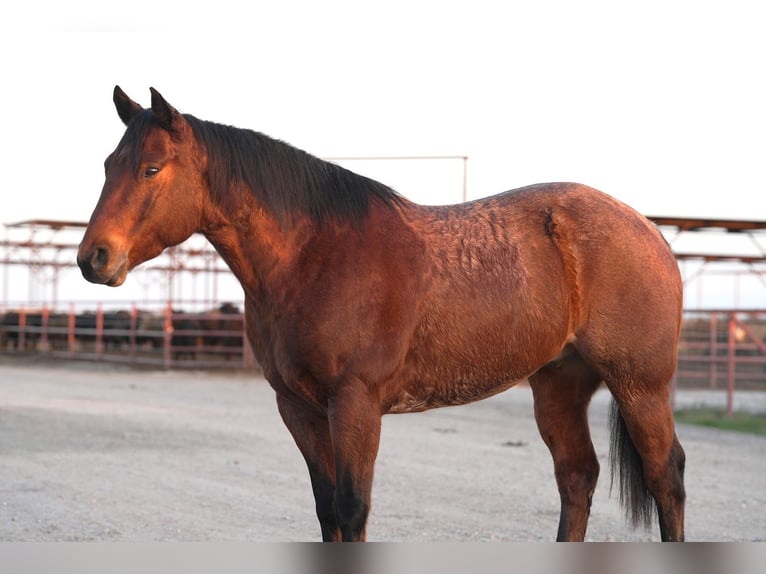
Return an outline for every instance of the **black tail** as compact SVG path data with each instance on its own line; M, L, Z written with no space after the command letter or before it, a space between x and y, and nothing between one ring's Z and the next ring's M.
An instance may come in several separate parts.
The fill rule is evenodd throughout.
M621 505L625 511L626 517L634 527L641 527L650 528L654 518L655 506L653 498L645 485L642 460L631 439L624 420L614 399L611 405L610 418L611 444L610 448L611 490L617 481L619 488L619 497Z

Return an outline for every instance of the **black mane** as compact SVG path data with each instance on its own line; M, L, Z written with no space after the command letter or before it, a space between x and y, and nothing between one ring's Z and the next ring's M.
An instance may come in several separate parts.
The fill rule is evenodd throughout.
M372 200L391 207L402 199L393 189L378 182L354 173L340 166L319 159L299 149L255 131L236 128L201 120L189 115L185 115L197 138L205 147L209 157L207 174L210 187L213 194L228 194L233 187L244 183L266 209L270 211L281 221L289 220L297 213L306 215L319 224L328 221L361 221L367 214Z
M338 165L322 160L288 144L251 130L242 129L206 121L184 114L185 118L191 126L196 137L205 148L208 155L208 181L212 194L224 203L233 196L234 190L245 184L264 208L272 213L282 222L290 221L296 214L306 215L319 224L330 221L341 222L361 222L366 216L373 201L390 208L401 202L403 198L390 187L371 179L354 173ZM119 146L131 154L135 169L137 170L144 138L155 119L150 109L132 119Z

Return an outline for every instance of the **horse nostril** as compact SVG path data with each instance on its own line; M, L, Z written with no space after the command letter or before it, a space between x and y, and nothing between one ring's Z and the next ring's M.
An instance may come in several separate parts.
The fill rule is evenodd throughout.
M90 254L82 258L77 257L77 263L83 271L100 271L108 265L109 261L109 250L105 247L94 247Z
M93 270L98 271L102 269L107 265L109 258L109 253L107 249L103 247L96 247L90 259L90 263Z

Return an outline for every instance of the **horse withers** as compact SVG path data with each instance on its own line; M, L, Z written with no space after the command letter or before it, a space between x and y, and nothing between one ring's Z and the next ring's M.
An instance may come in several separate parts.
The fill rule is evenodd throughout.
M144 109L116 86L113 100L127 131L106 162L106 182L78 251L78 263L86 280L114 286L122 284L129 270L198 232L206 235L239 280L245 293L246 333L260 366L276 393L278 409L308 466L323 540L364 540L382 416L471 402L496 394L527 378L533 391L535 416L542 437L552 454L561 503L558 540L583 540L600 467L589 434L587 407L602 381L613 394L611 467L628 514L636 524L648 523L656 506L662 540L684 539L684 452L677 439L669 399L669 383L674 372L682 306L682 285L675 259L656 227L634 210L589 186L567 183L536 185L455 206L423 206L411 203L386 186L256 132L217 124L179 113L153 88L150 108Z

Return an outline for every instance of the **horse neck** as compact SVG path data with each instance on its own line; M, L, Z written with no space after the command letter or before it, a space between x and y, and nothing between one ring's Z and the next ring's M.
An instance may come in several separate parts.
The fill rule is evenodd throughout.
M227 264L239 281L247 294L259 297L263 296L263 291L268 288L268 281L274 270L290 257L300 242L305 240L309 227L305 221L292 222L288 225L278 221L276 217L258 205L253 196L247 189L238 194L239 201L228 201L224 204L211 201L205 210L202 232Z

